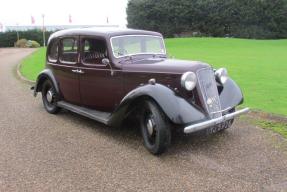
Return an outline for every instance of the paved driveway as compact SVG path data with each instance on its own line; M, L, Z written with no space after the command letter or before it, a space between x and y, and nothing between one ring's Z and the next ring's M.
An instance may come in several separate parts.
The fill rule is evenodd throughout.
M173 144L169 151L160 157L156 157L148 153L143 146L139 132L131 126L125 127L121 130L109 128L95 122L63 110L59 115L51 115L45 112L39 96L35 99L29 89L30 85L17 79L14 70L20 60L33 51L28 49L0 49L0 191L237 191L287 191L287 157L283 146L287 143L276 135L249 124L244 117L237 121L232 129L222 133L207 137L176 135L173 139Z

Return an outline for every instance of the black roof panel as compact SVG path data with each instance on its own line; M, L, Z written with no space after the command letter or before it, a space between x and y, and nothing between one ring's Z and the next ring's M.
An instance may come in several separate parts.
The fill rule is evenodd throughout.
M59 37L73 35L89 35L93 36L93 35L97 36L101 36L107 38L115 36L126 35L146 35L163 36L159 33L150 31L143 30L139 30L123 28L105 27L93 27L91 28L83 28L67 29L56 32L51 35L50 40L54 38Z

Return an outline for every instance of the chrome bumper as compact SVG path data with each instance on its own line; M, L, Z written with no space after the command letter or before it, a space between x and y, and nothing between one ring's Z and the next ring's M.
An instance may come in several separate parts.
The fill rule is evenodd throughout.
M227 114L218 118L213 119L209 120L199 123L191 125L188 126L184 128L184 133L191 133L199 131L207 128L210 127L214 126L228 120L233 119L233 118L241 115L245 113L249 112L249 108L245 108L241 110L238 110L238 111L228 114Z

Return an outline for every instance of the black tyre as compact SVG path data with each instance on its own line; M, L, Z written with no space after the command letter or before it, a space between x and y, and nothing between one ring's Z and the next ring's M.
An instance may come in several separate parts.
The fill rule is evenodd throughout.
M49 80L47 80L43 83L42 88L42 99L44 107L48 113L55 114L59 112L61 110L59 109L61 108L57 107L56 102L57 94L55 89L51 81Z
M145 147L147 148L147 150L153 154L158 155L166 151L166 150L170 144L171 138L170 122L168 120L166 116L159 108L155 102L151 101L145 101L142 107L142 111L140 117L140 125Z

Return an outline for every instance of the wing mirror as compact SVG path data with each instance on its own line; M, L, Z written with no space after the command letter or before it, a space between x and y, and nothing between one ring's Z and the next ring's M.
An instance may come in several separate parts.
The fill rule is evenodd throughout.
M114 72L110 63L110 60L107 58L103 58L102 60L102 64L106 65L104 66L109 66L111 70L111 76L115 75L114 74Z

